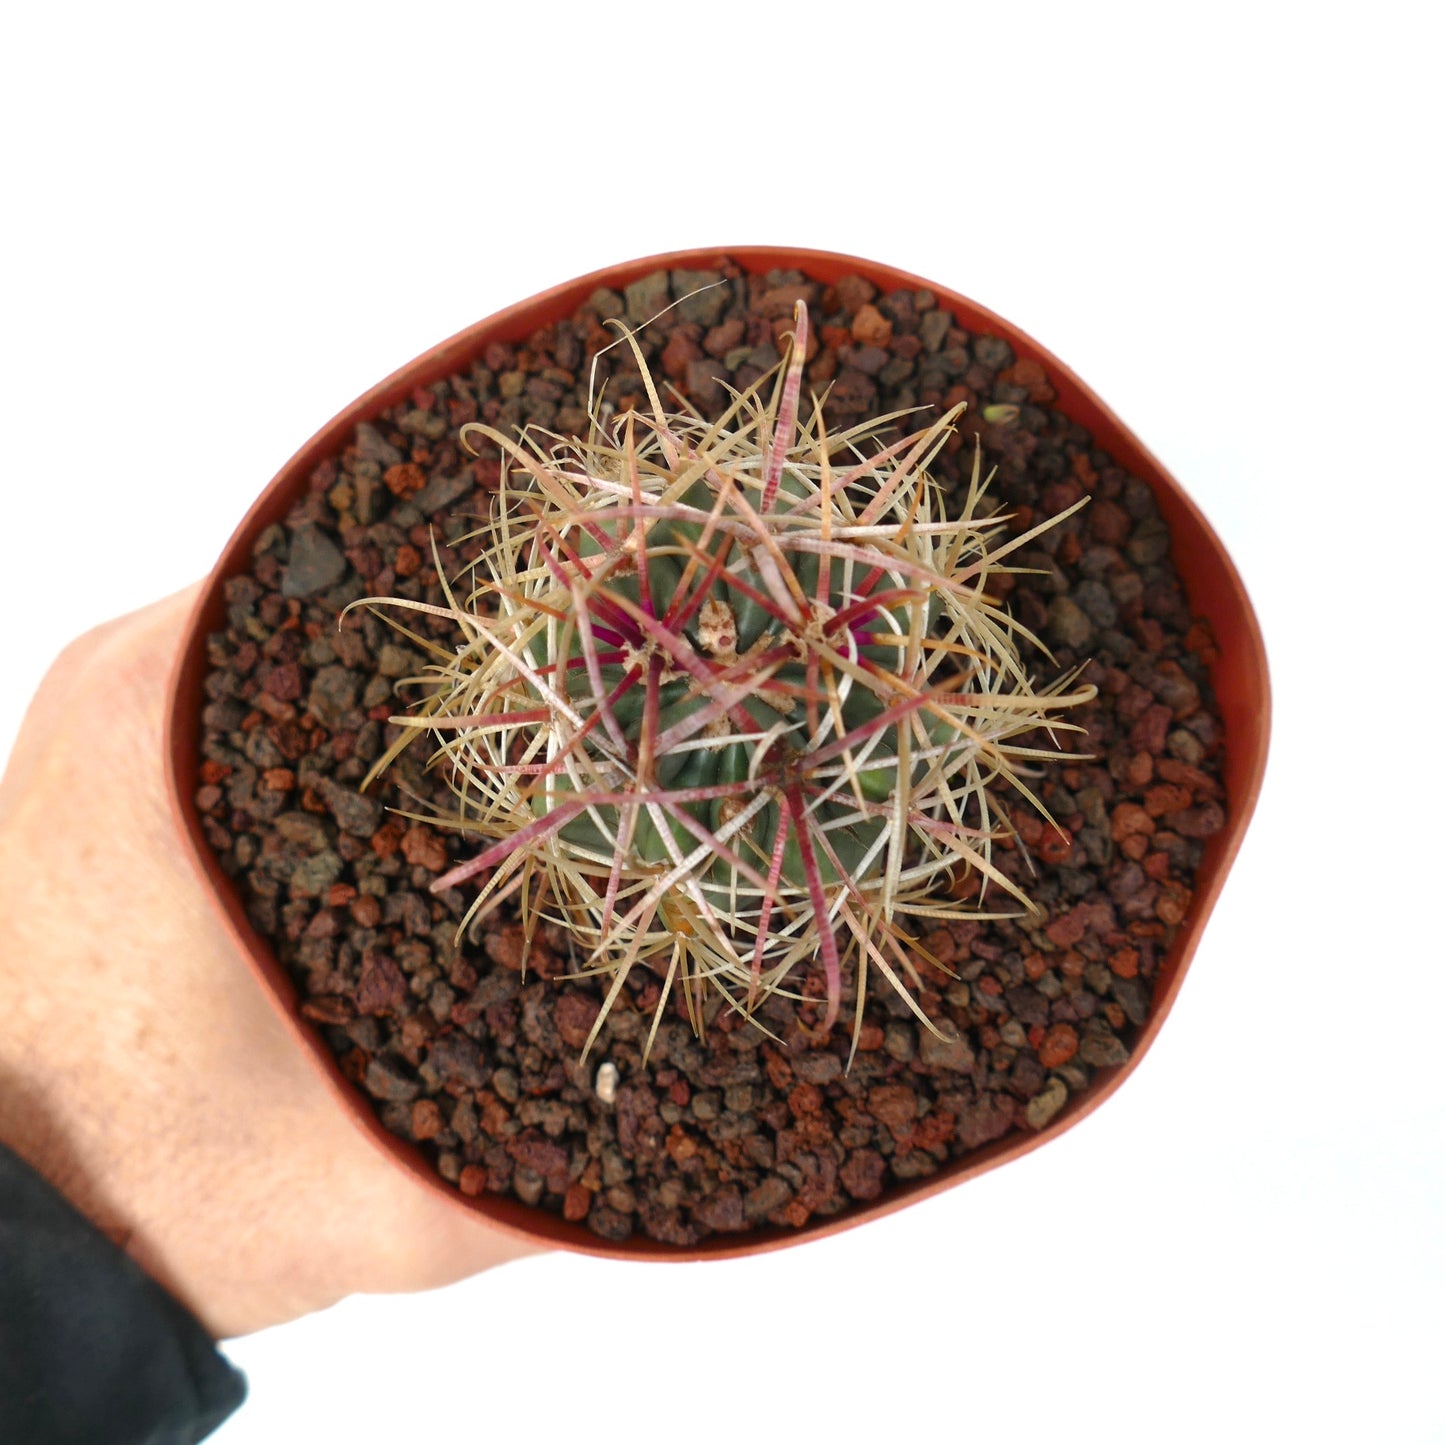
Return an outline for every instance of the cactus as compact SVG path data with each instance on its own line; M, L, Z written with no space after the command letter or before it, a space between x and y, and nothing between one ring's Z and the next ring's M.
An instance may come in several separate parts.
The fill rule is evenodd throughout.
M809 318L799 302L788 362L740 396L716 423L665 412L634 340L651 411L595 420L588 440L516 440L476 423L462 431L500 446L508 462L494 517L471 538L480 549L461 597L444 582L446 606L375 598L367 601L451 616L460 636L454 652L431 643L426 696L372 776L420 734L431 733L458 803L445 822L483 840L476 854L435 881L437 891L477 881L467 920L515 895L529 935L543 916L562 921L610 988L584 1057L632 968L646 964L663 980L653 1031L675 986L698 1030L719 1005L751 1015L777 989L799 998L810 969L820 970L820 1035L837 1022L852 965L855 1047L870 970L876 970L933 1029L907 984L918 982L908 921L974 917L989 885L1012 897L1014 912L1033 905L991 859L992 839L1008 825L997 798L1011 790L1042 811L1021 775L1054 754L1023 735L1060 726L1064 710L1093 696L1068 677L1036 692L1017 655L1017 626L988 594L991 575L1057 517L1000 545L1005 517L985 515L986 485L976 451L970 485L950 518L926 468L950 435L961 406L922 430L884 443L893 415L830 438L816 402L805 425L798 414Z

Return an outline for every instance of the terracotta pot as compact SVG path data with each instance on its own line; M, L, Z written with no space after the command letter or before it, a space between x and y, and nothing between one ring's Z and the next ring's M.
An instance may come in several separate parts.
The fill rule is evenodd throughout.
M688 1259L745 1255L820 1237L887 1213L997 1167L1049 1142L1109 1098L1143 1057L1168 1015L1254 809L1264 769L1269 731L1270 696L1262 637L1240 578L1214 531L1181 487L1095 394L1062 363L1009 322L946 288L875 262L824 252L755 247L680 252L640 259L572 280L479 322L401 368L342 411L301 448L260 495L224 550L189 620L173 680L168 742L173 809L182 838L232 939L248 958L291 1033L333 1089L339 1104L390 1159L455 1205L542 1244L604 1256ZM346 445L357 423L372 419L412 391L468 367L492 341L515 341L572 313L600 285L617 289L659 268L704 269L726 255L751 273L792 267L825 284L847 274L861 274L881 290L928 288L966 330L1005 337L1018 357L1042 362L1057 393L1056 407L1091 431L1098 445L1151 486L1173 537L1173 557L1195 615L1209 619L1220 654L1210 673L1226 734L1225 774L1228 820L1224 831L1208 840L1188 916L1158 969L1151 1015L1125 1065L1098 1070L1090 1088L1072 1098L1055 1120L1038 1133L1013 1133L924 1179L896 1187L884 1198L795 1230L712 1236L693 1248L677 1249L647 1240L610 1245L584 1228L508 1198L467 1197L441 1179L420 1148L385 1131L366 1096L345 1079L323 1039L298 1013L297 990L265 939L259 936L204 837L194 801L208 634L224 625L223 580L249 568L253 541L264 528L283 519L317 464Z

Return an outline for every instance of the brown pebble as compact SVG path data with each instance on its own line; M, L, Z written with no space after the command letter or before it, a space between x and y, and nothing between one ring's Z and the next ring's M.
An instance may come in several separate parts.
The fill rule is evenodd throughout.
M886 348L892 336L892 323L877 308L869 303L859 308L854 317L851 328L851 337L861 345L875 345Z
M441 873L447 868L448 856L445 843L435 831L424 823L414 823L400 839L400 848L408 864L422 867L432 872Z
M1140 956L1137 950L1132 948L1122 948L1114 952L1109 959L1109 967L1116 976L1127 979L1136 977L1139 971Z
M1069 1062L1078 1051L1079 1040L1077 1031L1069 1023L1057 1023L1048 1028L1038 1049L1039 1062L1047 1069L1055 1069Z
M413 1102L411 1113L411 1133L414 1140L423 1141L435 1138L445 1127L439 1106L434 1099L424 1098Z
M360 894L351 906L351 916L358 926L365 928L375 928L381 920L381 908L379 900L371 894Z

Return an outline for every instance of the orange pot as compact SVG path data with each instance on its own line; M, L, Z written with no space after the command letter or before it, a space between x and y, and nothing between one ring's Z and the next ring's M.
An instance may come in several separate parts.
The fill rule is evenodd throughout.
M1101 1104L1136 1066L1164 1024L1253 812L1264 772L1269 730L1270 694L1262 636L1243 584L1217 536L1183 489L1093 392L1061 362L1010 323L953 291L879 263L830 253L763 246L674 252L617 265L565 283L481 321L410 362L347 407L316 433L265 488L227 545L197 599L173 678L167 742L172 803L181 836L231 937L246 956L291 1032L357 1125L401 1168L455 1205L543 1245L612 1257L717 1258L755 1253L830 1234L905 1206L999 1166L1050 1141ZM299 1016L297 989L267 942L258 934L205 839L195 801L207 635L224 625L223 581L249 569L253 543L262 529L284 518L318 463L345 447L358 423L371 420L414 390L465 369L494 341L514 342L573 313L600 285L618 289L658 269L705 269L726 256L753 274L788 267L826 284L848 274L862 275L882 291L927 288L964 329L1006 338L1018 358L1038 360L1057 394L1056 408L1091 432L1099 446L1152 489L1173 537L1173 559L1195 615L1209 620L1220 655L1209 671L1225 733L1226 827L1207 841L1190 908L1156 974L1152 1011L1125 1065L1098 1070L1088 1089L1071 1098L1051 1124L1036 1133L1008 1135L925 1178L895 1187L885 1197L793 1231L766 1228L743 1236L715 1235L686 1250L643 1239L610 1244L577 1225L509 1198L483 1195L471 1199L443 1181L421 1149L385 1130L366 1095L346 1080L321 1035Z

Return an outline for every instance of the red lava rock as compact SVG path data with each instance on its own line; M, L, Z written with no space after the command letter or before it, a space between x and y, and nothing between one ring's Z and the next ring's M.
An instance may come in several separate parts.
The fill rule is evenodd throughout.
M959 1142L967 1148L976 1148L1006 1134L1014 1125L1018 1116L1012 1098L1000 1093L986 1092L975 1101L963 1108L958 1118L956 1133Z
M735 1185L723 1185L699 1203L694 1210L694 1218L709 1229L721 1232L734 1232L746 1229L748 1224L741 1192Z
M390 1013L397 1009L408 995L407 980L392 957L387 953L373 952L365 956L356 993L357 1007L361 1013L375 1015Z
M667 1152L676 1163L681 1164L697 1156L699 1147L696 1139L684 1129L681 1124L674 1124L668 1134L664 1146Z
M1170 877L1172 866L1171 860L1168 854L1164 852L1147 853L1142 860L1142 866L1147 876L1156 881L1163 882ZM1157 834L1153 841L1156 845L1160 841Z
M1162 754L1173 719L1172 710L1161 704L1155 704L1145 710L1130 732L1129 739L1132 746L1155 756Z
M346 883L334 883L327 892L326 901L328 907L336 908L345 907L352 903L357 896L357 891L353 884Z
M793 1070L791 1065L775 1047L765 1046L763 1050L764 1067L773 1088L782 1091L789 1088L793 1079Z
M1155 915L1162 922L1171 926L1179 924L1186 915L1192 898L1191 890L1178 883L1169 883L1163 888L1155 904Z
M1055 1069L1069 1062L1077 1052L1079 1044L1078 1033L1071 1024L1057 1023L1048 1028L1038 1049L1039 1062L1047 1069Z
M886 348L892 336L893 325L876 307L868 304L859 308L854 317L851 328L851 337L861 345L875 345Z
M351 908L351 916L360 928L375 928L381 920L381 906L377 898L369 894L362 894L356 899Z
M579 1181L569 1185L564 1197L562 1211L565 1221L576 1223L585 1220L591 1210L593 1198L593 1191Z
M1193 800L1188 789L1178 784L1165 782L1151 787L1144 794L1144 808L1151 818L1158 819L1166 814L1176 812L1188 807Z
M858 1033L857 1049L859 1053L872 1053L882 1050L885 1038L885 1030L877 1024L865 1023Z
M707 354L716 359L721 359L741 342L746 332L746 324L739 318L732 318L710 329L704 338L703 347Z
M507 1150L515 1162L542 1177L551 1193L563 1194L568 1186L567 1171L569 1159L567 1148L550 1139L534 1128L528 1128L511 1141Z
M301 1013L307 1018L319 1023L334 1026L341 1026L351 1022L355 1016L355 1010L349 1001L337 995L322 995L305 1000L301 1006Z
M946 927L940 927L929 931L921 941L923 947L929 955L945 968L951 967L956 961L958 954L958 944L952 931Z
M262 776L263 785L268 791L279 792L288 792L295 788L296 782L295 774L290 768L279 768L266 769Z
M1062 948L1067 948L1078 942L1087 932L1087 919L1083 910L1076 907L1052 921L1045 929L1046 936L1054 943Z
M918 1110L917 1094L909 1084L881 1084L868 1092L868 1107L874 1118L884 1125L900 1141L908 1137Z
M1111 834L1115 843L1121 843L1133 836L1141 836L1147 839L1155 830L1155 821L1144 808L1137 804L1125 802L1118 805L1113 809Z
M870 1148L851 1150L838 1174L844 1187L852 1198L859 1201L868 1201L878 1198L882 1190L887 1171L887 1162L879 1152Z
M1127 539L1133 527L1132 520L1123 507L1109 499L1095 499L1086 510L1086 523L1094 540L1105 546L1121 547Z
M278 664L266 669L262 675L264 694L277 701L285 703L293 703L301 697L304 689L301 668L293 661Z
M418 464L408 462L395 465L387 469L383 475L383 483L397 498L406 499L418 492L425 486L427 479L426 474Z
M422 562L421 554L418 549L410 544L403 544L398 547L394 567L397 576L403 578L411 577L420 569Z
M691 363L701 359L704 353L696 340L681 329L676 329L671 335L661 355L661 363L664 374L674 383L681 384L685 381Z
M408 864L423 867L429 871L439 873L445 871L449 861L445 843L435 831L425 824L415 822L400 839L400 848Z
M385 859L393 855L400 846L402 836L405 830L403 822L396 818L390 818L370 837L369 844L373 852L381 859Z
M823 1108L824 1098L822 1091L812 1084L800 1083L791 1092L788 1097L788 1107L794 1118L800 1120L820 1114Z
M1046 405L1055 399L1054 389L1049 385L1044 367L1039 362L1029 359L1021 359L999 374L999 379L1006 384L1027 388L1029 392L1029 401L1036 405Z
M1222 808L1216 802L1208 801L1198 807L1176 814L1166 816L1165 821L1171 829L1186 838L1199 839L1211 836L1223 827L1225 820Z
M422 1097L413 1103L411 1113L411 1130L413 1138L419 1141L425 1141L436 1137L446 1127L436 1100Z
M584 1046L600 1011L600 1001L590 995L569 988L560 992L557 999L554 1018L563 1043L572 1049L579 1050Z
M485 1191L487 1182L487 1170L481 1166L472 1164L463 1167L458 1180L458 1187L463 1194L469 1197L475 1197Z
M1117 977L1128 979L1136 977L1139 971L1140 958L1138 950L1131 948L1121 948L1110 954L1109 967Z
M1223 793L1219 781L1195 766L1170 757L1163 757L1156 762L1159 776L1188 790L1193 796L1211 799L1216 799Z
M1152 780L1155 770L1155 760L1149 753L1140 751L1132 756L1125 771L1126 781L1135 787L1142 788Z

